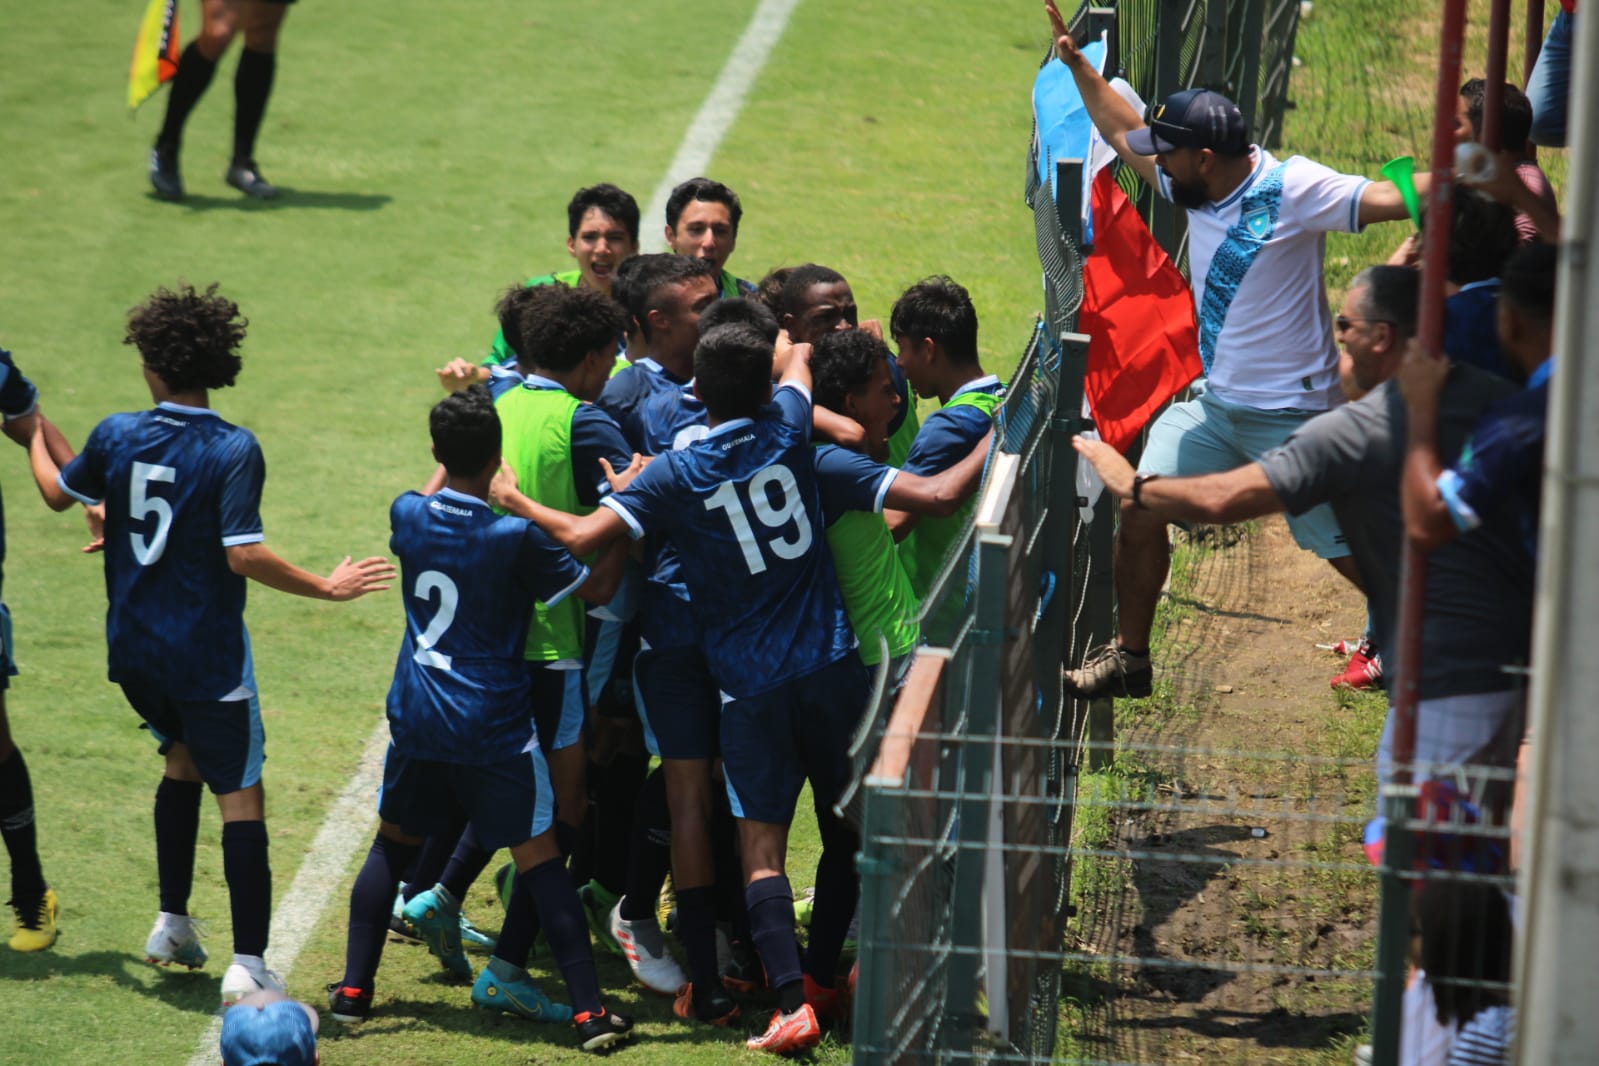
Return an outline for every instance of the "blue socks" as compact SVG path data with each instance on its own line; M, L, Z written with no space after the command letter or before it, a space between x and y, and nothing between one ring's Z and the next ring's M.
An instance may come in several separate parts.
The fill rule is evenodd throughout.
M193 869L203 787L202 783L163 777L156 792L154 810L154 823L161 911L177 915L186 915L193 879Z
M582 907L562 860L551 859L517 876L516 891L531 896L554 958L562 973L576 1014L603 1012L596 969Z
M824 848L816 872L815 900L804 964L804 971L822 987L833 988L839 956L858 900L859 884L853 860L858 849L858 837L829 811L818 813Z
M271 874L268 858L268 837L264 821L234 821L223 824L222 837L224 873L229 889L234 939L234 953L262 957L267 946L271 903Z
M802 973L796 936L792 889L787 877L775 876L756 880L746 886L745 894L752 936L765 967L768 983L778 994L780 1009L789 1014L803 1003Z
M416 859L420 846L400 843L377 835L351 890L345 973L342 985L371 992L388 931L394 893L407 866Z
M717 963L715 934L714 889L709 886L676 890L676 897L678 912L677 931L688 958L691 981L696 990L702 991L717 986L720 980Z

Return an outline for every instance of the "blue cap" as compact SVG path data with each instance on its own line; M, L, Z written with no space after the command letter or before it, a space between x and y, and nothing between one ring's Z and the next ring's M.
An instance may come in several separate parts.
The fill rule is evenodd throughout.
M1149 156L1185 148L1206 149L1232 154L1242 153L1250 145L1247 125L1237 105L1223 95L1207 89L1195 88L1174 93L1151 110L1147 126L1127 133L1126 144L1134 154Z
M314 1066L317 1062L316 1039L318 1020L314 1010L277 992L264 990L246 997L224 1013L219 1050L224 1066Z

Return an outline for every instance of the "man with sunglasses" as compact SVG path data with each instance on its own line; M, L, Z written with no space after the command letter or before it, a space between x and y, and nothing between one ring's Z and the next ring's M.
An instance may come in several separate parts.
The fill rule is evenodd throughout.
M1358 232L1368 223L1405 218L1406 211L1397 186L1340 173L1298 156L1280 161L1250 142L1246 121L1233 101L1207 89L1189 89L1173 94L1151 111L1148 125L1079 51L1054 1L1045 0L1060 58L1070 69L1094 126L1121 159L1161 196L1187 209L1189 263L1199 324L1199 348L1206 376L1194 384L1195 399L1172 405L1151 425L1139 469L1140 478L1203 475L1247 464L1284 442L1302 423L1340 403L1337 351L1321 273L1326 232ZM1166 519L1127 502L1123 504L1117 549L1118 640L1092 652L1081 668L1065 672L1066 691L1079 698L1148 696L1153 688L1148 636L1169 565ZM1360 584L1332 509L1321 506L1287 520L1296 541Z

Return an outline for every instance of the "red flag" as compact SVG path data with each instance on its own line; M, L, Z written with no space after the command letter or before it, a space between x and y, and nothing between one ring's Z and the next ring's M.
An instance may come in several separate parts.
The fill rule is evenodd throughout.
M1091 337L1084 388L1099 437L1124 452L1157 409L1201 374L1193 296L1187 282L1155 240L1106 167L1093 179L1094 251L1083 263L1084 295L1078 318L1078 331Z

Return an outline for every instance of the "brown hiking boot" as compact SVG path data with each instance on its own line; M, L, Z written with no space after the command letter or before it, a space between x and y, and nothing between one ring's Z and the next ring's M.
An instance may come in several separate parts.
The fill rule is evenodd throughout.
M1063 670L1062 679L1066 694L1079 699L1096 699L1108 697L1142 698L1151 695L1153 671L1149 656L1130 654L1116 644L1107 644L1092 649L1079 670Z

